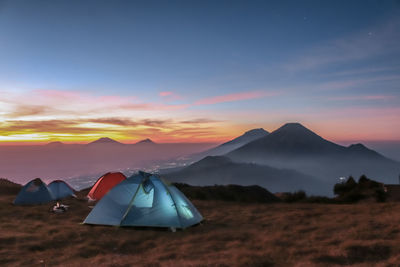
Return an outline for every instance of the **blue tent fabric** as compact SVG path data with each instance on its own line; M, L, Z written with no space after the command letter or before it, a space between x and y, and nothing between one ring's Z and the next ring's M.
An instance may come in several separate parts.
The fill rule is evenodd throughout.
M73 189L66 183L64 181L60 180L55 180L48 184L48 188L51 192L55 200L56 199L57 200L65 198L73 195L74 193Z
M114 187L101 199L85 219L84 223L89 224L94 224L120 226L135 226L158 227L186 228L202 221L203 217L189 200L174 186L169 184L157 176L142 172L139 172L139 174L132 176Z
M15 200L14 199L14 204L19 205L31 205L47 203L53 201L54 197L46 185L46 184L41 181L41 179L37 178L33 180L32 180L22 187Z

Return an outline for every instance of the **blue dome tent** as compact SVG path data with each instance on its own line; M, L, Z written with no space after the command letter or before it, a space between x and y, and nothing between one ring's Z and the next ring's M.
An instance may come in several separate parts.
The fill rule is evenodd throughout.
M143 172L140 172L136 175L134 175L112 188L97 204L89 214L83 223L88 224L93 224L119 226L139 226L154 227L185 228L196 224L202 221L203 217L189 200L174 186L165 181L158 176Z
M48 184L48 188L51 192L55 200L56 199L62 199L73 195L74 194L74 190L65 182L61 180L55 180Z
M33 180L32 180L22 187L15 200L14 199L14 204L19 205L30 205L41 204L51 202L54 198L54 197L46 185L41 179L37 178Z

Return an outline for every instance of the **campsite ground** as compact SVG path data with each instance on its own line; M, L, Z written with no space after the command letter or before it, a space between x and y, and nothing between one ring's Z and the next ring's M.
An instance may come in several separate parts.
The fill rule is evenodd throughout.
M206 220L203 224L175 233L164 230L91 226L80 224L90 210L86 201L74 199L64 200L64 204L70 205L70 210L63 214L54 214L50 212L52 204L28 207L15 206L11 204L15 194L0 194L0 265L11 266L192 266L329 266L337 264L342 265L367 266L373 265L384 266L396 266L400 261L400 203L369 203L349 205L317 204L252 204L218 201L193 201Z

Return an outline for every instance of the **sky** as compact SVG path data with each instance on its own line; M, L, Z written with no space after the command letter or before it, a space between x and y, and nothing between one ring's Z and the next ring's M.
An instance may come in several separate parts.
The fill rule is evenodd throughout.
M288 122L299 122L331 141L400 141L400 1L379 0L343 1L204 1L78 1L70 0L46 1L0 0L0 144L33 144L53 141L74 142L87 142L105 136L127 143L147 138L160 142L221 142L235 137L252 128L262 128L271 131Z

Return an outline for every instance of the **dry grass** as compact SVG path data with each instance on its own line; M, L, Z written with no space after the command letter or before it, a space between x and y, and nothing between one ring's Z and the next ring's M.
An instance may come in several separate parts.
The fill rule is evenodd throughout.
M32 207L23 207L11 205L14 196L1 195L0 200L0 265L11 266L161 266L323 266L342 265L365 266L397 266L400 261L400 203L370 203L350 205L308 204L253 204L207 201L193 201L206 219L204 224L174 233L161 229L146 229L91 226L80 224L90 210L86 202L74 199L63 201L71 207L66 214L54 214L50 212L51 204Z

